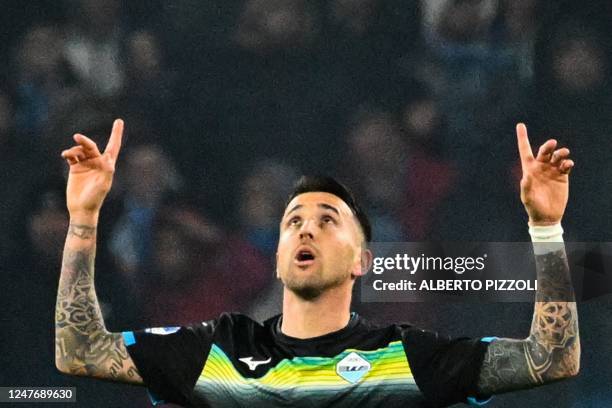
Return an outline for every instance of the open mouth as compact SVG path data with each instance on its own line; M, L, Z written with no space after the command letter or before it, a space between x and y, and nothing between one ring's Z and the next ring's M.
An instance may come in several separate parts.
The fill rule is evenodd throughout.
M310 264L315 261L315 256L312 250L311 250L307 248L303 248L299 250L298 250L295 257L295 260L298 265L306 265Z

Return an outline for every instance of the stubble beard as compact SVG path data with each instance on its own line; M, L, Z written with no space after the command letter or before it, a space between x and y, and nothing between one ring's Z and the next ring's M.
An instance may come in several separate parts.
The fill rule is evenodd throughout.
M327 290L341 285L344 280L342 276L336 276L326 279L324 278L320 269L313 274L307 277L302 277L296 276L301 272L293 270L290 268L285 278L282 280L285 286L285 287L304 300L311 301L319 297Z

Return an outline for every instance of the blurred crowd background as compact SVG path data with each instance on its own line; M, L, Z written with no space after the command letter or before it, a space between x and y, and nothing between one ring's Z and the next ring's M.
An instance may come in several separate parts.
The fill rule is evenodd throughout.
M529 239L518 187L520 172L513 125L525 120L534 147L553 136L570 149L576 163L564 225L567 241L612 241L612 148L611 39L612 4L606 1L470 0L173 0L128 1L110 0L1 0L0 21L0 265L3 283L0 385L76 385L82 406L148 406L143 389L60 376L53 366L53 309L68 219L64 196L67 168L59 153L71 145L74 132L85 133L104 147L115 116L125 119L126 131L113 188L103 208L99 230L96 282L107 326L112 331L197 322L227 311L240 311L261 319L279 312L281 288L274 278L274 257L280 216L290 187L300 174L328 174L339 178L354 190L372 219L375 241L461 240L522 241ZM579 378L540 389L497 397L490 406L612 407L612 297L606 295L580 304L584 370ZM380 322L405 321L453 335L526 337L531 321L532 305L361 304L356 297L355 310Z

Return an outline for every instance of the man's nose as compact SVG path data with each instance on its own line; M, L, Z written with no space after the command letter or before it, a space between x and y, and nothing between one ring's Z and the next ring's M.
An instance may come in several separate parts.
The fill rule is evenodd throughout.
M311 220L304 220L300 229L299 234L300 239L304 239L307 238L312 239L314 238L313 231L313 221Z

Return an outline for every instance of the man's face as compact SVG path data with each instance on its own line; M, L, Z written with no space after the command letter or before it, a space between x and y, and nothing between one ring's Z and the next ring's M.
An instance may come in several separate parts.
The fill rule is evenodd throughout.
M326 290L340 285L351 279L362 274L361 261L363 236L357 220L346 203L335 195L322 192L311 192L298 195L287 206L280 225L280 234L277 255L277 274L287 288L303 298L314 299Z

